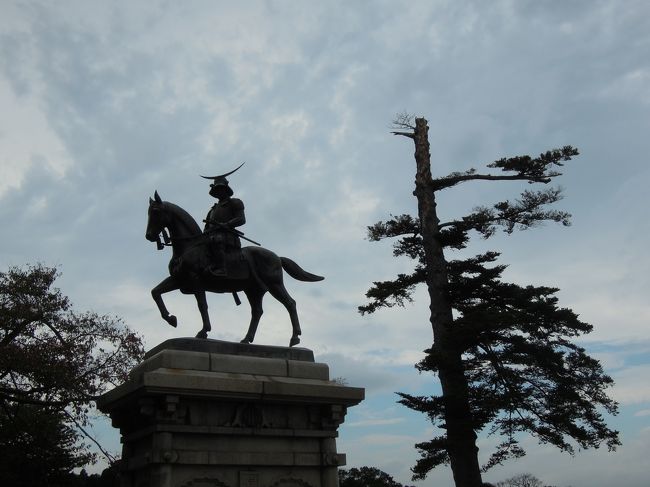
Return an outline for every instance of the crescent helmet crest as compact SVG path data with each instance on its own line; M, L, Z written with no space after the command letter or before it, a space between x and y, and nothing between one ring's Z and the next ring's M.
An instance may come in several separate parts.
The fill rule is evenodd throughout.
M212 179L215 183L219 180L225 182L226 185L228 183L225 176L228 176L232 174L241 168L245 163L244 161L243 163L233 170L224 174L215 176L205 176L201 175L202 178L208 179Z

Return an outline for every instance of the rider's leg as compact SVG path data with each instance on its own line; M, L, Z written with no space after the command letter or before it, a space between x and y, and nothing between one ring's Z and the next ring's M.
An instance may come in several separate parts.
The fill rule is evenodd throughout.
M209 252L210 262L207 269L207 273L215 277L226 277L226 246L221 234L216 234L210 237L210 241Z
M226 252L225 243L222 238L217 238L220 236L216 235L212 242L211 251L212 261L210 266L208 269L209 273L216 277L226 277Z

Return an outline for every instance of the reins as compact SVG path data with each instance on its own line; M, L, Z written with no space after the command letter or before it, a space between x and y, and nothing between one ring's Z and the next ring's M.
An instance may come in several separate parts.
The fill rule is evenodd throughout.
M173 246L174 241L179 241L195 239L199 239L205 235L202 233L180 237L171 237L167 232L165 228L163 228L157 237L157 249L162 250L168 246ZM163 238L163 241L161 241L161 234ZM197 244L201 242L197 242Z

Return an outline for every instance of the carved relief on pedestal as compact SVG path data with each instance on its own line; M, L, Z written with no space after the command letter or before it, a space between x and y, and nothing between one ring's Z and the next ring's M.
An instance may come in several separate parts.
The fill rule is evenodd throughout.
M166 395L162 397L142 397L139 401L139 414L151 421L162 423L168 423L181 424L185 423L188 412L186 405L181 402L179 396L175 395Z
M323 416L322 422L322 426L325 428L337 429L344 421L347 410L346 406L334 404L326 407Z
M347 410L345 406L337 404L322 406L313 406L309 408L311 427L313 429L336 430L344 421Z
M358 403L363 397L363 390L330 384L326 367L318 367L308 358L295 360L291 357L302 349L279 349L228 344L233 356L224 356L219 346L201 340L183 339L183 347L176 349L163 348L144 362L127 383L104 395L99 402L102 411L108 412L122 432L124 469L121 475L124 487L169 485L175 487L337 487L337 467L345 464L345 455L336 452L337 429L344 420L347 408ZM290 354L287 358L265 357L269 353ZM239 351L258 355L236 355ZM195 352L194 346L208 349Z
M225 424L225 426L234 427L257 428L269 428L270 426L269 422L267 421L265 411L263 407L257 404L248 403L244 403L236 406L233 419L230 423Z
M290 477L286 477L278 480L268 487L313 487L312 485L305 481L301 479Z
M184 484L180 487L231 487L216 478L212 477L212 478L205 477L201 478L194 479Z

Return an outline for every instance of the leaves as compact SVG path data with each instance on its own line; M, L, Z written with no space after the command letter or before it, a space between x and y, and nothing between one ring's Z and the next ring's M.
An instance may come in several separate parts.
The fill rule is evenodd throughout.
M461 220L441 223L439 228L454 227L457 231L466 232L473 230L477 232L486 239L494 235L500 226L504 232L510 234L516 229L523 230L536 226L545 221L552 221L566 226L570 225L570 214L564 211L543 209L544 205L552 204L562 199L562 191L559 187L541 191L524 191L516 202L504 201L494 204L493 207L476 207L470 215L465 216Z
M501 227L505 233L510 234L516 229L523 230L537 226L546 221L552 221L566 226L570 225L570 214L563 211L543 208L562 199L562 192L560 188L553 188L541 191L524 191L516 202L502 201L490 207L476 207L472 213L456 221L444 222L438 225L439 231L437 238L442 246L453 249L464 249L470 239L469 232L474 230L485 239L491 238ZM379 241L388 238L400 237L393 245L393 253L394 257L405 256L418 261L418 268L412 275L400 274L396 280L375 282L366 295L372 302L358 308L361 314L372 313L383 307L402 306L407 302L411 302L411 295L416 284L426 282L426 273L422 275L425 264L425 256L419 220L406 213L368 227L368 240Z
M419 223L418 219L414 218L411 215L403 214L398 216L394 216L389 220L385 222L379 222L374 225L368 227L368 239L371 241L377 241L388 238L411 234L416 235L419 233Z
M569 145L564 147L547 151L536 158L532 158L529 156L521 156L510 158L503 158L487 165L491 168L498 168L505 172L514 172L527 176L531 179L546 178L554 177L561 174L550 169L554 166L562 167L564 162L568 161L579 154L578 150Z
M427 283L435 342L416 366L419 371L440 375L443 394L418 397L401 393L399 403L424 414L446 434L416 445L421 455L413 469L414 479L424 479L427 473L437 466L450 463L456 474L473 484L481 476L464 476L463 466L471 465L475 442L468 425L476 432L502 436L503 440L485 463L484 470L525 454L518 441L523 432L572 454L576 448L596 448L603 444L614 450L619 443L618 432L607 427L603 413L616 414L618 404L606 394L613 380L605 374L600 364L571 340L591 331L591 325L582 322L574 312L558 305L557 288L502 282L501 275L507 266L496 263L498 252L487 252L465 259L447 260L444 252L467 248L473 231L486 240L501 230L507 234L535 227L547 221L570 225L570 214L548 207L562 199L562 189L524 190L518 199L477 207L469 214L457 220L441 222L437 218L435 192L472 180L516 180L545 184L561 174L558 169L579 153L571 145L545 152L538 157L522 156L500 159L487 166L492 169L501 169L500 173L479 173L474 168L435 179L430 176L430 159L425 120L416 118L416 127L406 124L402 127L411 129L416 148L416 192L420 219L407 215L393 216L368 228L368 237L372 242L394 237L393 256L408 256L415 261L413 273L401 273L394 280L374 282L366 295L370 302L358 309L363 314L410 302L416 284ZM454 448L447 442L447 431L451 435L454 430Z
M90 312L78 313L73 311L69 300L53 284L58 275L56 269L36 265L22 268L11 268L6 272L0 272L0 408L11 418L18 418L26 411L32 411L32 415L47 414L61 419L62 428L74 428L75 424L82 426L88 424L91 402L110 387L125 380L128 373L143 357L143 347L140 337L125 326L119 319Z
M520 474L497 483L495 487L544 487L543 483L538 479L530 474L526 473L524 474Z
M374 467L364 467L359 468L343 469L338 469L339 483L340 487L402 487L402 484L394 480L392 476Z
M575 443L582 448L598 447L603 442L610 450L619 445L618 432L608 429L601 411L617 413L617 404L605 392L613 380L605 374L599 362L587 355L584 349L572 343L570 339L591 332L591 325L581 322L573 311L558 306L557 289L543 286L522 286L502 282L500 276L506 266L492 265L499 255L493 251L467 259L452 261L448 264L449 296L457 313L453 333L456 345L462 350L465 372L469 387L472 418L475 430L504 436L508 440L500 444L484 466L485 470L508 459L521 456L525 453L516 440L516 435L526 432L569 453L573 453ZM401 403L414 410L425 413L436 427L444 427L444 396L417 397L400 393ZM437 348L433 346L416 366L421 371L438 373L440 363ZM426 455L429 465L437 456Z
M488 165L486 167L500 169L505 173L512 172L516 174L478 174L474 168L464 172L455 172L441 178L433 179L431 183L431 188L436 191L448 188L463 182L474 180L522 180L532 183L549 183L552 179L562 175L559 171L555 170L554 165L559 167L579 154L577 149L570 146L564 146L563 148L550 150L535 158L527 155L500 159Z
M429 471L437 466L449 464L451 460L449 456L446 437L440 436L425 442L419 443L415 445L420 453L420 457L417 461L415 466L411 469L413 473L413 480L424 480Z
M95 455L89 452L87 447L79 442L79 434L73 428L66 424L63 413L48 411L32 405L22 405L18 407L0 407L0 477L5 485L19 486L36 485L68 485L67 474L73 469L94 461Z
M361 314L372 313L382 307L404 306L405 302L412 302L412 293L416 285L422 282L426 279L426 275L422 267L418 267L412 274L399 274L395 280L389 281L374 282L372 287L365 295L372 301L366 305L357 307Z

